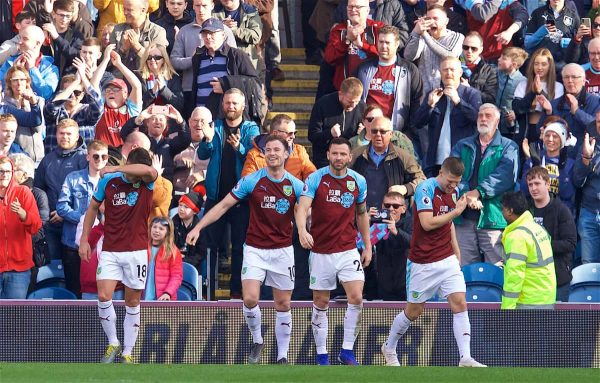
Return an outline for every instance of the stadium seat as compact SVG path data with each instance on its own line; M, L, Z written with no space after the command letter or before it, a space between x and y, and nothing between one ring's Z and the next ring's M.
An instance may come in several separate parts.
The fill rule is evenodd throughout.
M474 263L463 267L462 269L467 287L471 284L476 284L479 286L485 285L486 286L495 286L502 290L503 286L503 269L490 263Z
M113 300L124 300L124 290L122 289L120 290L115 290L113 294Z
M569 297L569 302L590 303L600 303L600 285L596 286L591 286L579 285L573 288L572 287Z
M178 290L177 293L177 300L180 301L192 301L192 292L187 287L182 285Z
M76 300L77 296L69 290L59 287L46 287L39 289L32 292L27 296L27 299L71 299Z
M169 210L169 216L172 220L178 213L178 207L176 207Z
M192 300L198 300L202 293L199 283L199 276L197 271L195 267L187 262L183 262L183 277L182 286L185 286L191 293Z
M64 271L61 260L53 260L47 265L43 266L38 269L38 273L36 278L36 282L35 289L40 289L46 287L58 287L65 288L66 284L65 280Z
M497 287L491 286L467 286L466 298L467 302L502 302L502 289Z
M583 264L577 267L572 270L572 279L570 284L572 288L573 286L581 284L600 284L600 263L586 263L588 264Z

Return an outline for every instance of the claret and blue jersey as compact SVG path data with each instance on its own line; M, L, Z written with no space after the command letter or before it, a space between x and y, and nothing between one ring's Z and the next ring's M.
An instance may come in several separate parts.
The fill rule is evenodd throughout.
M329 166L317 170L307 178L302 195L312 199L312 222L310 232L314 240L313 252L326 254L342 252L356 248L356 240L357 230L355 222L355 211L356 205L365 202L367 194L366 178L349 168L344 176L336 176L331 173Z
M292 242L292 224L294 216L294 207L299 199L304 183L286 171L281 180L270 179L266 167L259 170L240 179L230 193L235 200L249 200L250 210L250 217L246 240L247 245L261 249L276 249L291 246Z

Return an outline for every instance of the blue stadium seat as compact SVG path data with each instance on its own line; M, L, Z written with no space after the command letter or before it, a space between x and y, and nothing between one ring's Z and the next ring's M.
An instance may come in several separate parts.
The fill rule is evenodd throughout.
M502 289L494 286L467 286L466 297L467 302L502 302Z
M112 300L124 300L124 290L122 289L120 290L118 290L114 291Z
M76 300L77 296L69 290L59 287L45 287L34 291L27 295L27 299L71 299Z
M474 263L463 267L462 269L467 287L471 284L476 284L479 286L485 285L490 286L496 286L502 290L503 286L503 269L490 263Z
M581 284L573 288L572 286L569 298L569 302L590 303L600 303L600 285L594 286L586 286Z
M36 282L35 289L40 289L46 287L60 287L65 288L66 284L65 280L64 271L61 260L53 260L47 265L43 266L38 269L38 273L36 278Z
M169 210L169 216L172 220L178 213L178 207L176 207Z
M579 284L600 284L600 263L586 263L588 264L583 264L577 267L572 270L572 280L570 284L572 287Z
M201 290L199 284L199 278L198 273L195 267L187 262L183 262L183 277L182 286L184 286L191 292L192 300L198 300L198 297L201 296Z
M177 293L177 300L180 301L192 301L192 294L191 290L187 288L188 287L182 285L178 290Z

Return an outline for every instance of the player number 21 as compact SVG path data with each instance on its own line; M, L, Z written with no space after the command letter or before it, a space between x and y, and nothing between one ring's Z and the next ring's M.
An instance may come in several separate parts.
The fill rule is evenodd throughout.
M144 278L146 277L147 267L146 265L137 265L138 278Z

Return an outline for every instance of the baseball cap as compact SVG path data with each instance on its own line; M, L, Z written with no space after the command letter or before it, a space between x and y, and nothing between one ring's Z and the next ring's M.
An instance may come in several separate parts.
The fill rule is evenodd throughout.
M224 30L224 26L221 20L213 17L206 20L202 23L202 27L201 32L206 31L214 32L218 31L222 31Z
M106 83L106 84L104 87L104 89L112 85L113 86L119 87L121 89L126 91L128 90L126 82L122 79L115 78Z

